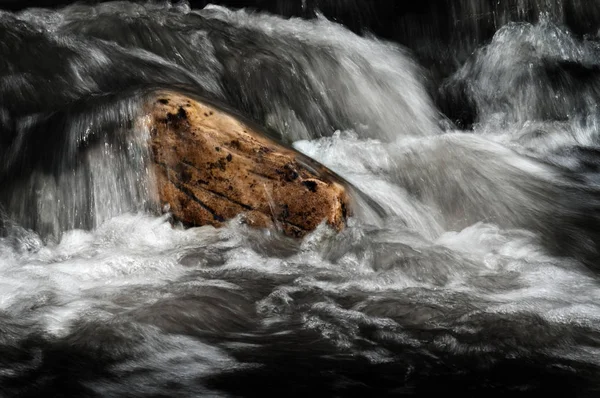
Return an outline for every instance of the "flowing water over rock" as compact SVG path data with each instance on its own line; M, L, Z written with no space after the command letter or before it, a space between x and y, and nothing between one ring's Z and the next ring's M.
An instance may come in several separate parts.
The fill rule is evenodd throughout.
M491 40L482 44L437 87L435 102L427 91L428 75L407 49L375 37L359 36L321 16L307 21L215 6L196 9L180 4L115 2L96 6L76 5L56 10L32 9L0 16L0 396L227 396L323 394L422 395L435 392L563 393L578 397L600 394L600 132L600 38L596 35L581 36L570 31L555 14L543 14L535 24L502 20ZM184 229L159 210L148 166L147 132L132 122L141 112L143 93L166 89L194 93L230 106L279 133L284 142L332 169L370 197L381 211L357 213L340 234L323 225L300 241L269 230L252 229L235 220L219 230L209 226Z

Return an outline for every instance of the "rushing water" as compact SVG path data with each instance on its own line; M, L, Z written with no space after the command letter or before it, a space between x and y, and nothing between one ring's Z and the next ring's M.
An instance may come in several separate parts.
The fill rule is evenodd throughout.
M426 90L427 75L408 50L373 37L361 37L322 17L308 21L211 6L193 11L186 3L142 5L122 2L93 6L76 5L57 10L31 9L16 13L0 12L0 325L0 395L5 396L169 396L330 395L373 394L378 396L460 392L549 393L596 397L600 392L600 160L600 38L575 35L557 20L543 14L535 24L502 22L491 41L481 44L438 88L437 104ZM164 87L187 90L226 103L280 133L283 141L331 168L370 196L385 212L383 219L366 212L349 220L349 228L337 235L324 226L299 242L270 231L252 230L234 220L225 228L204 227L185 229L156 214L147 166L146 132L130 123L140 113L142 93ZM437 109L441 100L445 109L464 107L467 117L457 122Z

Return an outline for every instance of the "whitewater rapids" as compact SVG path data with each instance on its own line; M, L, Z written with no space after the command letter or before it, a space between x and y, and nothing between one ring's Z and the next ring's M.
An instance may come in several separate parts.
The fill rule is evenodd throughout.
M474 109L475 120L462 131L438 109L425 88L426 75L407 49L372 37L360 37L323 17L312 20L290 19L215 6L193 11L187 4L115 2L96 6L76 5L56 10L31 9L18 13L0 12L0 390L2 396L223 396L325 394L415 395L444 391L548 392L591 397L600 390L600 205L599 166L600 42L597 37L583 40L552 21L505 24L439 87L441 98ZM139 111L136 89L183 87L231 106L280 133L283 141L334 170L372 198L385 212L383 219L370 213L350 219L348 228L338 235L324 226L299 242L270 231L249 229L234 219L226 228L182 228L152 207L143 131L131 132L130 121Z

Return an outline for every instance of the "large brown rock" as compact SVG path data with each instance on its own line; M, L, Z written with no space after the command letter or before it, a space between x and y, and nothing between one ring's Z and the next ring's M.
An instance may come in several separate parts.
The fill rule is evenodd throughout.
M148 104L146 121L150 130L153 165L157 181L159 197L163 205L168 204L174 217L185 224L194 226L207 225L219 226L240 214L247 223L259 227L277 227L289 236L300 237L313 230L324 221L336 230L344 228L349 209L349 199L343 183L326 168L296 151L284 146L237 118L210 104L173 92L158 93Z

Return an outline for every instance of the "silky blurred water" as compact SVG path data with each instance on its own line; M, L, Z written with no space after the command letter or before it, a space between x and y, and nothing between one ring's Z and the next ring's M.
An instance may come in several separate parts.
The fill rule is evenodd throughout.
M426 90L427 75L407 48L373 37L361 37L321 16L314 20L286 19L262 13L211 6L198 10L180 4L115 2L96 6L78 5L56 10L31 9L16 13L0 12L0 288L0 393L4 396L227 396L325 394L425 395L436 392L533 394L550 392L589 397L600 392L600 332L598 142L600 75L600 43L597 36L578 37L556 19L542 16L536 24L506 22L438 87L440 99L472 111L473 122L465 126L442 114ZM156 207L146 145L147 132L132 122L141 114L144 93L164 88L185 90L226 104L279 133L282 141L331 168L367 195L384 211L383 219L365 210L349 220L349 227L338 235L324 225L299 242L273 231L250 229L235 219L223 228L204 227L184 229Z

